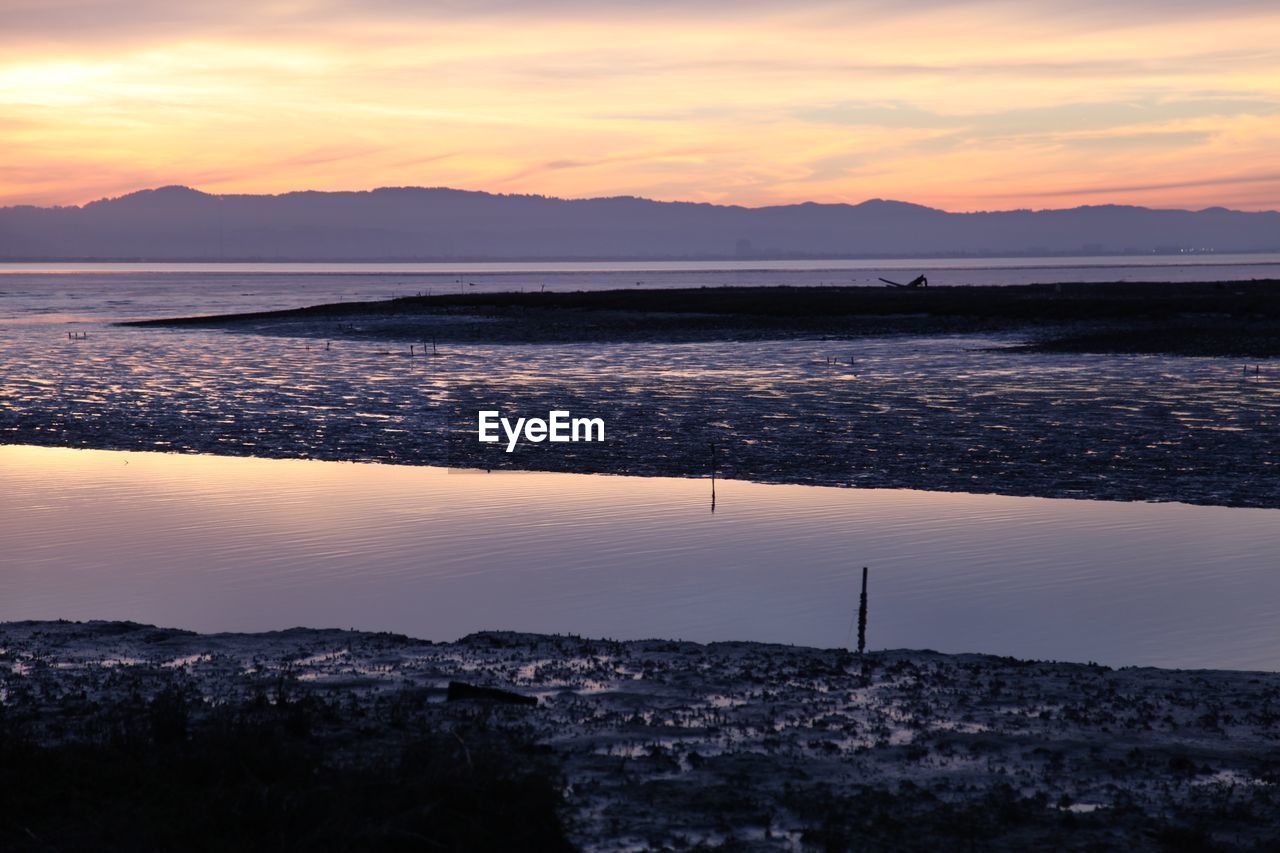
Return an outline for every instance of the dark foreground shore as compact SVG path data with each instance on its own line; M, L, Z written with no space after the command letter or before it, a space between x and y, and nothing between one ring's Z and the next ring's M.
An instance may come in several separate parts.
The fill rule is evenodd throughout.
M734 341L816 337L838 339L891 335L1019 333L1030 350L1057 352L1142 353L1266 358L1280 355L1280 280L1240 282L1162 283L1085 283L944 287L913 289L861 287L743 287L421 295L382 301L326 304L292 310L136 321L129 326L218 326L256 333L398 341L426 345L445 343L570 343Z
M1280 673L1123 669L920 651L848 652L744 643L625 642L487 632L440 645L396 635L298 629L260 635L204 635L127 623L22 622L0 625L0 848L11 850L311 849L326 850L712 849L755 850L1117 849L1150 850L1273 849L1280 839ZM445 701L450 681L498 688L537 699L536 707L485 700Z

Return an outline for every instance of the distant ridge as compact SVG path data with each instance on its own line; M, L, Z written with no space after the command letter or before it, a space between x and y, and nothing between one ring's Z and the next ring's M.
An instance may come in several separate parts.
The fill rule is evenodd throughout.
M532 195L507 195L442 188L394 187L352 192L297 191L278 195L215 195L180 186L168 186L75 206L45 208L26 206L0 208L0 260L278 260L325 261L645 259L717 259L1070 254L1142 254L1190 251L1247 252L1280 250L1280 212L1239 212L1217 207L1194 211L1106 205L1054 210L953 213L900 201L873 199L857 204L806 203L755 208L683 202L661 202L628 196L572 200Z

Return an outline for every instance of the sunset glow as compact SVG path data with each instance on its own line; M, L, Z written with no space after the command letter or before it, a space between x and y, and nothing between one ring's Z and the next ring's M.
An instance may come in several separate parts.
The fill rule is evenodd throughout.
M752 205L890 197L956 210L1122 203L1177 207L1278 208L1280 200L1280 10L1271 2L1154 3L738 3L432 3L301 0L183 4L9 0L0 11L0 204L73 204L173 182L222 193L423 185L580 197L619 194Z

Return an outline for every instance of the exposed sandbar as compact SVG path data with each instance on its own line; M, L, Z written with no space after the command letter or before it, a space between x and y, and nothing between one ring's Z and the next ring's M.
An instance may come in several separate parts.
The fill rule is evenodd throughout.
M129 326L217 326L260 333L415 342L530 343L745 340L1009 332L1022 334L1029 350L1262 357L1280 356L1280 280L1243 282L1161 283L1087 283L945 287L910 289L858 287L734 287L674 289L625 289L575 292L438 294L369 302L344 302L280 311L136 321Z

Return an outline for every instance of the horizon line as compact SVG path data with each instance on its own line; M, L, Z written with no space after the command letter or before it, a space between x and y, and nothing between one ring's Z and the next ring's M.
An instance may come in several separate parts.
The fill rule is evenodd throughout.
M314 189L297 189L274 193L219 193L206 191L186 184L174 183L141 188L113 196L100 197L77 204L42 205L30 203L2 205L0 210L31 208L43 210L82 210L92 205L109 203L148 193L179 190L212 198L265 199L307 194L328 195L356 195L390 191L431 191L490 196L498 198L528 198L569 203L580 202L628 200L665 205L686 205L702 207L759 210L809 206L822 207L859 207L876 203L905 206L952 215L964 215L1002 213L1038 213L1103 208L1124 208L1140 210L1194 213L1217 211L1246 214L1277 214L1280 209L1246 210L1214 204L1203 208L1157 207L1128 203L1112 202L1056 208L1037 208L1027 207L951 210L899 199L872 197L860 201L824 202L809 200L753 206L741 203L665 200L629 194L569 197L530 192L514 193L461 188L442 185L385 185L362 189L320 190Z

